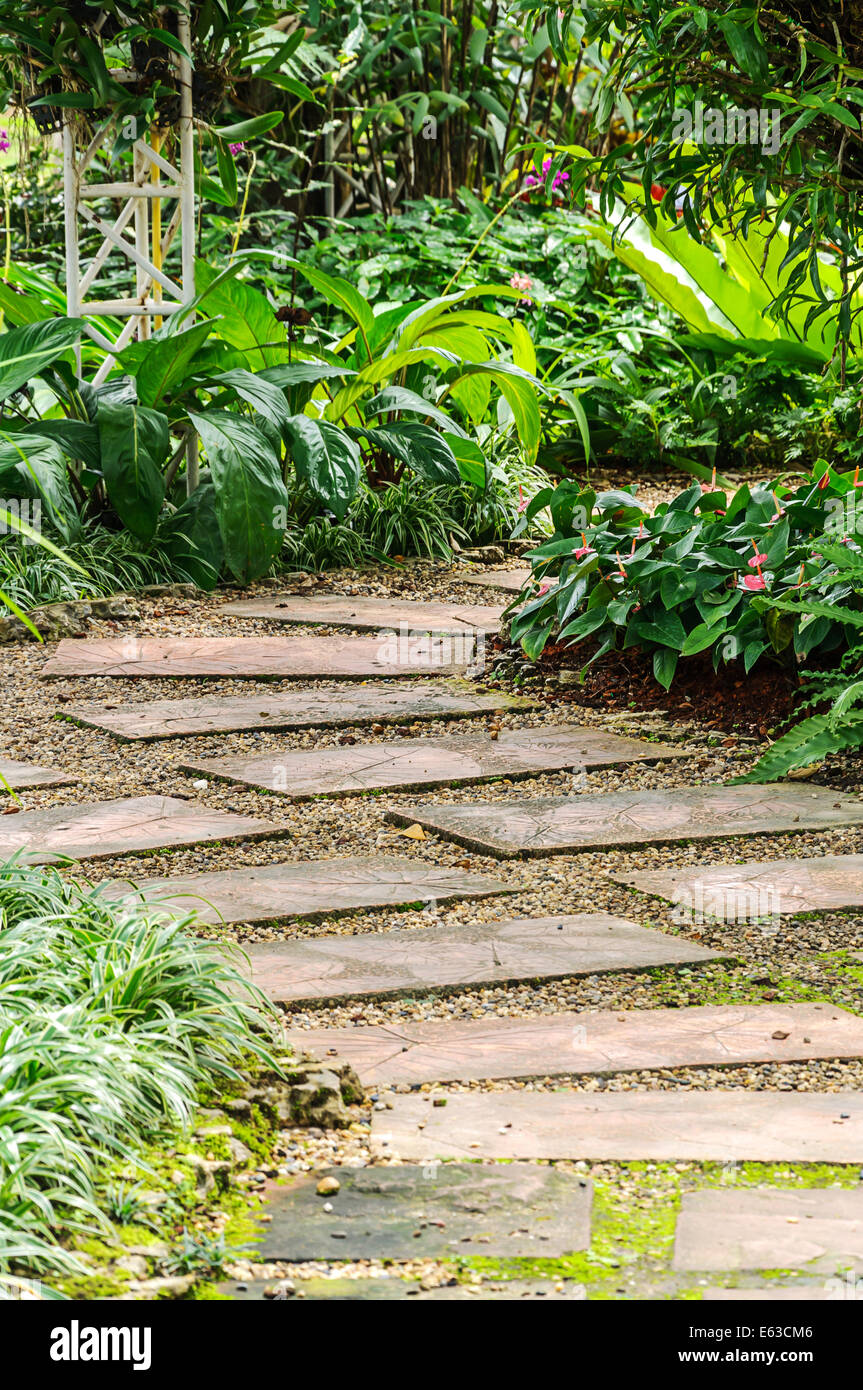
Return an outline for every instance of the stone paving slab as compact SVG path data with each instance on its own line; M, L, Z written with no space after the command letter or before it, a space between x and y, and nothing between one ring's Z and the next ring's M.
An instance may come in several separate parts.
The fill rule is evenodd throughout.
M459 572L456 577L466 582L484 586L499 588L512 593L518 592L530 577L532 571L528 566L515 569L495 568L480 570L473 569L469 571Z
M377 631L388 629L419 633L497 633L504 608L491 606L412 602L364 597L347 597L335 595L302 596L276 594L271 596L235 601L224 606L219 613L238 617L242 616L296 624L326 624L347 627L362 631Z
M484 732L283 752L264 756L197 760L180 764L183 770L284 794L297 799L326 795L349 795L365 791L472 783L499 777L516 778L573 768L618 766L631 761L650 761L682 756L679 749L621 737L590 728L565 726L558 728L544 727L504 731L495 739Z
M420 861L381 856L280 863L184 876L139 880L135 886L136 894L183 912L194 909L208 922L273 922L363 909L514 893L517 889L483 875L424 864ZM128 896L131 891L129 883L117 882L109 890L112 897ZM362 940L366 938L339 938L343 940Z
M273 1217L263 1233L259 1259L288 1261L383 1259L406 1260L473 1254L494 1257L521 1256L554 1257L586 1249L590 1240L591 1186L576 1175L530 1164L495 1165L449 1164L426 1168L410 1165L350 1169L345 1167L307 1175L270 1191L267 1213ZM333 1211L325 1211L325 1200L315 1192L319 1180L328 1174L337 1178L341 1190L326 1199Z
M420 804L387 811L386 819L397 824L417 824L476 851L504 857L528 857L586 849L635 848L642 845L716 839L758 833L826 830L846 826L863 825L863 798L823 789L778 782L769 786L755 785L688 787L665 790L621 791L603 794L462 804Z
M346 679L388 677L465 675L475 657L472 638L464 637L353 638L317 635L288 638L259 636L249 637L64 639L41 671L45 677L97 676L102 677L145 678Z
M253 697L191 697L186 699L116 704L106 703L69 706L63 710L64 716L82 725L103 730L121 741L138 741L251 730L287 730L348 725L367 722L400 723L407 720L449 718L537 708L537 701L493 691L487 692L464 680L429 682L412 681L400 684L373 684L260 694Z
M863 1097L855 1092L807 1093L718 1091L592 1093L532 1091L451 1093L437 1098L446 1104L434 1104L430 1093L391 1096L392 1109L373 1113L371 1146L374 1156L423 1161L444 1158L622 1161L776 1162L863 1163Z
M497 983L704 962L721 957L704 947L603 913L519 919L486 924L433 927L249 945L253 982L275 1000L325 999L362 995L407 994L468 985Z
M677 1223L672 1268L678 1271L717 1271L806 1268L808 1272L834 1275L841 1269L863 1262L863 1189L811 1188L802 1190L727 1188L684 1193Z
M7 786L13 790L32 789L43 787L47 788L75 784L78 779L53 769L0 757L0 796L7 791Z
M614 880L653 896L665 898L686 910L728 921L750 921L756 918L859 907L863 907L863 854L698 867L682 870L612 874Z
M0 822L0 860L20 850L28 863L52 863L65 856L77 859L97 859L155 849L164 849L215 841L277 837L288 833L286 829L258 819L215 811L179 799L156 795L86 804L69 805L19 813Z
M736 1006L697 1006L675 1009L638 1009L625 1012L570 1013L524 1018L493 1018L293 1031L286 1034L290 1044L325 1058L335 1056L354 1065L364 1085L576 1075L701 1066L730 1066L822 1058L863 1057L863 1019L836 1006L807 1004Z
M321 1277L287 1281L294 1285L294 1291L278 1293L280 1280L229 1281L219 1286L219 1291L233 1301L296 1302L299 1294L303 1301L473 1301L585 1301L585 1287L577 1281L525 1280L518 1279L485 1281L480 1285L454 1283L426 1289L416 1280L409 1280L393 1275L389 1277L339 1278Z

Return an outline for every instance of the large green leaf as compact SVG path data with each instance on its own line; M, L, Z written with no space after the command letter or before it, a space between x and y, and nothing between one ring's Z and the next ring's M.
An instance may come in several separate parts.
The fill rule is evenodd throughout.
M81 460L90 469L97 471L101 468L98 431L94 422L64 418L55 420L44 419L27 426L23 434L28 435L32 434L54 441L69 458Z
M85 326L83 320L75 318L55 318L21 325L0 336L0 400L4 400L58 358L76 342Z
M460 425L432 402L410 389L399 386L392 386L386 388L367 402L366 409L366 416L392 414L402 410L423 415L434 421L447 431L456 434L466 433Z
M167 419L157 412L144 410L132 403L108 400L99 401L97 416L103 476L109 499L125 527L144 542L154 535L165 492L161 466L165 460L170 445Z
M279 525L279 512L287 513L289 498L282 479L278 457L267 439L253 424L227 411L212 410L199 414L189 414L205 448L215 488L217 517L228 567L238 580L245 582L265 573L281 547L283 532Z
M155 337L133 344L120 354L120 361L125 371L135 378L138 399L142 405L151 407L157 405L177 387L181 387L188 375L199 350L213 329L212 321L203 321L187 329L163 338Z
M298 478L305 482L315 497L341 521L359 485L361 459L359 447L348 433L325 421L314 420L304 415L295 415L288 423L288 435L291 455Z
M254 408L270 428L264 431L277 448L280 437L286 437L286 429L291 417L283 389L267 380L259 373L253 373L243 369L236 369L216 375L213 379L214 383L226 387Z
M430 483L461 484L462 477L456 456L446 439L438 432L421 423L413 421L400 421L388 426L348 431L354 437L364 434L372 446L388 452Z
M202 589L211 590L217 584L224 557L224 548L219 527L214 486L211 482L204 482L192 493L161 528L160 541L177 566Z
M314 286L331 303L347 313L356 324L367 343L374 324L374 315L370 304L349 281L341 277L331 276L313 267L293 259L286 259L287 268L293 268Z
M64 540L69 540L76 520L76 511L68 483L65 458L59 444L49 436L41 436L35 433L0 433L0 495L7 498L16 497L38 498L46 505L50 518Z
M284 362L289 348L284 328L276 319L275 311L264 294L236 276L217 272L205 262L198 260L196 266L197 303L205 305L207 314L220 317L217 329L220 338L246 353L249 366L258 369Z
M527 373L511 364L499 363L474 363L466 366L458 375L457 379L476 374L487 374L499 388L512 412L518 436L530 459L535 459L541 434L541 416L538 401L539 384Z

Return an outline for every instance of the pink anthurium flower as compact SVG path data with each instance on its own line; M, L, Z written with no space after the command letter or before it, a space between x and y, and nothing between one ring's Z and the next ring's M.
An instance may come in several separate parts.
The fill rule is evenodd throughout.
M576 560L580 560L589 555L596 553L592 547L587 544L585 532L581 533L583 546L575 551L575 556Z
M765 553L756 552L756 553L747 563L750 568L760 568L760 566L766 563L768 558Z
M547 593L551 589L552 585L550 581L543 581L540 585L536 596L540 597Z
M766 581L760 572L756 575L747 575L743 577L743 584L744 588L750 591L763 591L766 587Z

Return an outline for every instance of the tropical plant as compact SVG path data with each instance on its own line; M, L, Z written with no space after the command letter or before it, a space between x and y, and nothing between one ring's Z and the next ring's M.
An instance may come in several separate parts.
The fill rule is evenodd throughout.
M597 154L581 151L578 181L597 176L602 184L602 206L606 211L634 178L640 185L640 207L651 223L655 215L651 188L661 187L663 209L672 217L677 202L687 234L700 242L704 221L742 223L745 230L768 214L775 228L787 224L790 234L783 281L769 312L783 318L802 306L807 327L819 321L837 330L846 345L861 307L863 210L856 192L860 176L863 49L854 8L838 3L769 8L750 2L730 9L714 2L682 5L666 0L617 0L560 7L545 0L526 0L527 7L547 20L551 43L562 61L580 41L610 56L606 65L598 65L593 110L596 131L606 137ZM821 278L823 248L835 248L839 294ZM756 130L741 137L738 115L754 112ZM696 120L698 100L704 112L717 112L715 124ZM770 131L762 130L762 116L771 119Z
M643 279L648 291L681 318L691 331L684 344L768 355L778 362L818 369L831 359L838 324L819 325L809 320L807 304L788 305L785 318L770 317L769 309L782 295L791 248L776 211L759 207L757 221L750 220L754 204L744 204L738 222L730 224L723 208L715 206L718 221L701 224L698 242L689 235L682 220L664 212L664 189L653 189L658 205L640 217L633 211L643 193L640 185L625 183L620 198L607 211L606 217L591 219L592 232ZM818 283L838 299L842 291L841 274L834 255L825 250L817 259ZM863 325L852 333L851 345L859 352ZM863 304L863 296L852 298L852 307Z
M792 771L819 763L832 754L857 751L863 747L863 576L863 556L857 543L837 545L833 534L819 542L823 557L832 567L821 579L825 599L813 601L805 597L779 602L765 601L768 610L791 616L802 625L822 620L829 612L832 621L843 624L851 635L851 644L836 667L823 671L805 671L802 676L803 699L798 704L798 711L816 711L795 724L772 744L747 776L737 780L748 782L779 780Z
M856 506L858 475L836 474L822 461L812 475L794 485L778 482L771 488L743 485L730 497L720 484L695 484L651 513L636 500L636 487L597 494L568 481L538 493L526 510L525 521L547 506L556 527L552 538L529 553L538 587L514 616L510 634L534 660L551 639L574 646L590 638L596 646L592 661L619 645L651 654L655 678L668 689L680 660L710 650L715 665L740 658L747 673L764 654L794 663L817 653L842 652L848 644L849 624L835 603L831 565L812 547L812 536L847 525L848 509ZM805 589L810 608L811 618L791 600Z
M81 382L63 356L81 327L78 321L52 318L23 325L0 337L0 400L38 375L49 384L66 414L30 418L27 405L14 407L17 429L6 431L10 467L44 500L57 527L70 526L69 516L101 515L106 507L142 542L151 543L167 505L160 536L168 552L203 585L213 585L223 563L241 581L265 572L279 553L297 484L340 523L365 476L371 487L398 483L407 470L429 484L486 486L486 447L492 439L515 437L529 460L537 453L541 425L533 346L522 324L495 311L499 300L519 296L511 286L478 286L429 301L411 302L376 313L351 283L297 263L295 269L353 322L351 332L333 336L321 327L297 334L298 310L278 310L234 267L220 274L199 263L197 300L155 334L120 353L121 371L96 388ZM176 486L192 434L200 439L209 471L201 486L183 501ZM22 359L18 340L36 345ZM188 327L191 308L201 317Z

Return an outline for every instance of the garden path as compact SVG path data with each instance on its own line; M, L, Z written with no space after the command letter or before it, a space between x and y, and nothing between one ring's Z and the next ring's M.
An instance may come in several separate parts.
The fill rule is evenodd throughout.
M750 1163L863 1163L863 1108L852 1090L795 1088L795 1069L863 1057L863 1019L824 998L785 1002L741 998L657 1007L652 997L566 1011L548 1004L547 982L682 978L694 989L702 972L736 956L704 945L705 925L860 904L860 855L753 860L750 835L852 835L863 822L863 799L818 786L725 787L686 771L697 750L626 737L568 719L501 730L504 717L529 718L535 702L445 678L472 662L440 660L450 614L459 637L497 622L498 609L445 604L410 604L364 603L334 595L328 600L274 596L223 605L227 619L366 626L390 619L410 627L413 653L381 656L381 639L346 635L151 637L62 642L43 674L77 679L68 718L127 743L312 729L352 729L324 747L315 734L302 750L171 755L178 769L269 791L272 820L225 813L167 797L142 797L21 813L0 832L0 850L23 845L47 860L62 849L86 859L206 841L253 843L291 833L281 813L298 798L446 786L441 801L379 803L377 844L397 836L411 855L370 854L358 831L357 855L145 879L142 892L181 911L202 898L202 919L214 924L324 921L312 930L250 943L251 978L288 1010L288 1040L297 1048L357 1069L372 1107L364 1157L298 1174L270 1188L260 1251L246 1276L225 1287L234 1298L272 1296L266 1272L335 1275L307 1282L309 1297L471 1297L470 1256L492 1260L479 1296L578 1298L601 1239L587 1164L722 1164L722 1175ZM698 1289L708 1298L758 1297L761 1272L787 1269L789 1296L822 1297L825 1277L863 1262L863 1194L837 1186L807 1192L721 1179L700 1167L667 1242L663 1268L640 1291ZM477 902L519 890L494 872L496 862L562 853L574 859L607 847L637 850L636 859L599 871L625 885L627 916L600 911L440 922L440 904ZM319 693L245 688L243 694L81 703L93 678L268 678L365 680ZM341 913L402 905L425 906L422 925L328 932ZM462 727L445 735L378 740L384 723L454 718ZM646 894L688 908L682 931L645 924ZM512 780L570 772L564 797L510 792ZM726 838L746 863L699 866L692 843ZM467 846L484 860L436 867L421 856L447 841ZM413 1277L418 1259L469 1281L435 1288ZM646 787L632 781L635 768L667 763L672 784ZM614 769L613 789L589 794L584 782L592 769ZM510 589L522 572L502 571L468 580ZM406 1279L355 1277L390 1259ZM520 1007L495 1002L494 988L521 984ZM722 1087L740 1069L755 1068L760 1082ZM625 1089L584 1089L589 1078L615 1078ZM672 844L657 872L646 850ZM752 918L752 897L764 889L771 904ZM437 1011L417 1018L414 1001L427 996ZM488 781L464 799L451 786ZM394 684L367 683L382 676L411 678Z

